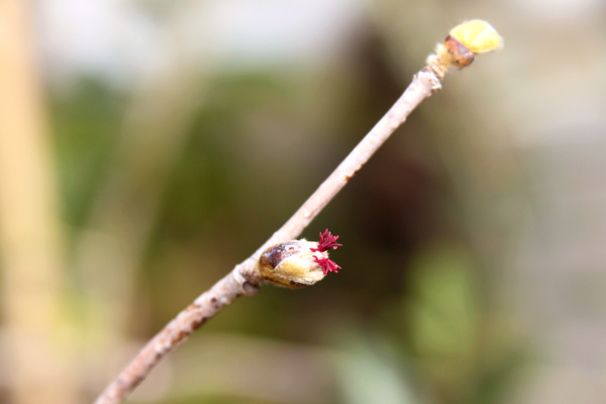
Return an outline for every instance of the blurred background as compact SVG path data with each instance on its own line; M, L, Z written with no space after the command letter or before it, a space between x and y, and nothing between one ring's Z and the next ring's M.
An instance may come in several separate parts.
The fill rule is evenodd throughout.
M309 195L401 93L433 47L457 22L481 17L493 23L506 40L504 51L478 58L469 69L447 75L443 90L425 102L303 234L311 240L326 227L339 234L345 247L332 256L344 269L313 288L295 291L266 287L254 298L239 299L167 358L133 394L131 403L448 403L599 403L606 394L606 189L603 184L606 117L606 3L599 0L510 0L501 2L369 0L217 1L105 0L2 0L0 12L0 403L89 403L143 344L181 309L265 241Z

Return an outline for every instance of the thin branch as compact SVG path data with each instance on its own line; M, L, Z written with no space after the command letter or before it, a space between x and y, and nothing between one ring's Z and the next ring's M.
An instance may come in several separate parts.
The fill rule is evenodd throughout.
M97 399L96 404L106 404L119 403L141 382L161 359L189 337L198 328L225 307L241 296L250 296L256 294L262 281L257 265L260 256L268 248L276 244L297 238L308 225L349 181L407 118L412 111L426 98L441 87L441 81L450 65L459 65L458 55L443 45L439 45L435 55L430 55L427 66L417 73L410 84L395 103L329 176L280 229L275 232L258 250L215 284L212 288L202 294L159 332L135 357ZM446 40L455 40L449 36Z
M432 91L440 88L440 80L430 69L424 69L415 76L411 84L391 108L333 172L280 229L273 234L254 254L238 265L228 274L186 308L150 341L107 388L97 400L97 404L118 403L144 379L154 366L180 343L186 339L198 328L223 308L242 295L254 295L257 291L261 280L256 270L258 258L264 250L275 244L296 238L360 169L389 137L406 119L421 101L431 95Z

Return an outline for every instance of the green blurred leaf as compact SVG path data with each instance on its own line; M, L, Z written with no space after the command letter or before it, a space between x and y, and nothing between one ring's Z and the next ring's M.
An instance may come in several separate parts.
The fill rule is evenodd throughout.
M413 393L411 383L402 364L398 359L389 345L385 340L374 338L363 338L350 334L345 341L339 342L344 349L337 359L337 375L344 403L353 404L366 404L370 403L395 404L413 403L418 404L422 402Z
M463 252L446 247L427 250L417 259L414 270L416 277L413 281L413 297L409 307L409 330L413 349L417 356L419 368L449 397L460 397L467 394L468 386L473 384L473 375L475 364L475 349L478 339L479 315L472 277L472 264Z
M475 340L476 327L478 326L478 311L471 274L471 264L464 254L455 250L445 249L426 252L417 262L415 271L417 275L411 312L411 329L413 343L418 352L423 355L466 356L472 351Z

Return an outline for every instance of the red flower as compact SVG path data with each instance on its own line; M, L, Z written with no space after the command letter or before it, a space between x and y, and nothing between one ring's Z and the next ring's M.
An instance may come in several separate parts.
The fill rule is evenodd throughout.
M319 252L323 253L329 250L335 250L343 246L339 242L338 244L339 235L334 235L327 229L326 229L318 235L320 239L317 246L318 247L310 248L312 252ZM333 261L327 257L327 253L324 257L319 257L315 255L313 257L314 261L322 268L324 275L326 275L330 272L338 273L341 267Z
M325 276L326 275L330 272L338 273L341 268L340 266L330 259L328 258L319 258L315 256L314 257L313 256L314 260L322 269Z
M340 236L334 235L326 228L325 231L319 234L320 240L317 248L311 248L311 252L324 252L330 249L335 250L343 246L339 243L336 243Z

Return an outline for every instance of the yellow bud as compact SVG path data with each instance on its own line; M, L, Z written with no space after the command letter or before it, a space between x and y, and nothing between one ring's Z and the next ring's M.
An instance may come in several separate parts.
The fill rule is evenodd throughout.
M477 19L473 19L462 23L453 28L448 34L455 39L475 54L484 53L499 49L503 47L503 39L494 28L491 24L483 20Z

